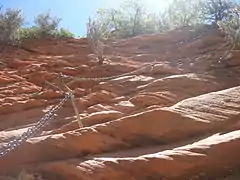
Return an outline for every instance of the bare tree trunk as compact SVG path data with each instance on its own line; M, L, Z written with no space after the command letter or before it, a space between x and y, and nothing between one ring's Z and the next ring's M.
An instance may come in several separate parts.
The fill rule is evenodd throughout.
M140 13L140 10L138 6L136 9L136 12L134 17L133 24L132 35L135 36L136 34L136 32L137 20Z

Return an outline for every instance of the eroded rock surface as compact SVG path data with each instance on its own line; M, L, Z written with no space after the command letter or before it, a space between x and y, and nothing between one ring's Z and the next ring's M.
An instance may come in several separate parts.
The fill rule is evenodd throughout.
M184 29L169 32L165 34L145 35L114 42L107 42L105 52L105 63L100 67L88 46L86 39L53 41L45 40L29 42L21 49L15 49L9 54L4 54L4 60L0 75L0 147L3 148L10 141L28 130L53 106L57 104L64 96L62 92L60 73L64 74L64 83L74 91L76 105L79 112L78 118L70 100L66 102L57 114L56 118L47 125L35 136L5 156L0 158L0 179L11 179L22 178L34 180L38 178L49 180L61 179L82 180L124 179L129 180L163 180L217 179L234 180L239 177L240 159L240 90L239 72L237 67L238 51L233 51L227 59L235 67L222 68L216 64L219 57L213 56L211 62L206 51L225 51L220 48L226 41L216 33L205 34L200 38L195 38L191 31ZM153 67L149 66L146 62L156 61L158 63ZM79 117L85 127L80 128L78 121ZM96 78L117 76L113 78ZM129 73L140 69L135 73Z

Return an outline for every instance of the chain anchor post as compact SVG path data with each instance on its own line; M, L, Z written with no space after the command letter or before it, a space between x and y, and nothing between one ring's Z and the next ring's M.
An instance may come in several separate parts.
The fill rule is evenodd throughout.
M70 97L74 110L76 115L79 127L82 128L84 127L80 116L79 113L75 100L74 95L73 91ZM66 88L68 88L71 92L73 90L70 90L71 89L66 86Z
M70 89L67 85L66 86L63 79L63 75L64 74L60 73L60 79L62 88L65 88L68 92L69 94L70 92L70 99L75 113L79 127L79 128L83 128L84 127L81 119L80 114L77 107L75 100L74 91Z

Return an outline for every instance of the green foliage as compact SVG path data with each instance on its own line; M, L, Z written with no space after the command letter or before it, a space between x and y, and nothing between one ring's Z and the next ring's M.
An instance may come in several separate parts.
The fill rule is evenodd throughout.
M34 23L35 21L35 26L34 26L27 28L21 28L20 32L20 36L22 41L29 39L50 38L73 38L74 36L75 35L66 29L62 28L59 29L58 27L60 22L60 19L55 17L52 17L48 11L48 13L40 14L35 18Z
M130 0L125 2L122 7L123 13L124 11L126 15L126 19L125 23L128 28L127 30L129 30L126 35L129 36L134 36L145 33L144 32L144 29L147 18L147 16L146 11L144 7L139 1L135 0Z
M35 21L35 26L28 29L29 33L30 36L32 35L32 39L33 38L73 38L74 36L75 35L68 30L63 28L60 28L59 30L59 24L61 20L61 19L56 17L52 17L48 11L47 13L41 14L40 14L35 18L34 23Z
M39 28L35 26L28 28L21 28L20 31L20 40L23 41L29 39L34 39L38 37L38 32Z
M66 29L62 28L58 28L61 19L60 19L56 17L52 17L49 12L41 14L40 14L35 18L34 23L35 21L35 26L30 27L26 28L22 27L24 24L24 18L22 14L22 11L17 9L8 9L5 11L0 11L0 42L2 43L15 45L29 39L44 38L73 38L74 36L75 35Z
M167 10L168 18L169 18L168 21L170 28L180 27L187 26L194 26L194 25L199 23L203 23L203 19L201 18L200 17L201 12L199 9L199 2L196 0L174 0Z
M112 37L122 38L136 36L136 35L154 33L159 32L163 32L177 27L186 26L192 26L196 24L201 23L204 21L200 16L199 4L197 0L174 0L174 2L170 4L169 8L162 12L158 14L148 13L140 1L134 0L127 0L123 5L116 9L99 9L97 12L96 20L101 26L101 32L105 38Z
M226 20L231 12L232 8L236 5L235 4L233 0L201 0L200 3L199 7L201 8L201 14L204 19L208 21L212 22L216 24L219 21Z
M35 24L38 28L37 32L39 37L43 38L50 37L55 33L58 28L59 24L61 20L62 19L60 19L56 17L52 17L48 11L47 13L39 14L34 20Z
M233 47L233 48L238 49L240 48L240 6L238 5L237 4L228 15L228 17L224 20L218 22L218 24L220 28L227 36L227 37L230 41Z
M110 35L112 31L117 30L121 27L122 19L123 21L122 13L121 11L113 9L109 8L111 9L100 9L97 11L97 15L94 21L96 21L93 23L97 24L98 28L101 33L102 38L105 39L109 38Z
M64 28L60 28L60 30L57 30L56 33L56 37L61 38L73 38L76 36L68 30Z
M165 10L164 12L160 12L158 15L157 17L156 15L156 25L155 23L157 31L158 32L164 32L169 30L171 26L170 27L170 22L168 14Z
M20 37L21 41L23 41L31 39L48 38L55 38L59 39L66 38L73 38L74 36L74 34L69 31L68 30L63 28L57 29L53 31L50 32L52 33L44 33L44 36L43 36L41 28L40 28L36 26L33 26L29 28L21 28L20 31Z
M22 14L21 10L15 9L8 9L4 12L0 11L0 42L4 43L8 43L15 44L18 42L19 38L19 31L21 27L24 23L24 18Z
M142 4L135 0L129 0L131 1L126 1L122 6L116 9L99 9L97 12L96 20L100 25L101 23L101 29L102 33L105 38L112 37L129 37L138 35L144 33L148 32L152 32L156 28L152 28L154 23L155 19L152 18L153 16L147 14Z
M100 9L97 11L96 22L100 25L100 29L101 33L104 38L121 38L130 37L142 34L149 34L159 32L164 32L173 29L186 26L192 27L194 29L200 27L204 27L204 24L208 24L215 23L222 20L226 20L229 15L234 4L235 4L233 0L175 0L170 4L168 8L158 14L151 13L147 12L143 5L142 6L141 1L133 0L127 0L123 5L118 8Z

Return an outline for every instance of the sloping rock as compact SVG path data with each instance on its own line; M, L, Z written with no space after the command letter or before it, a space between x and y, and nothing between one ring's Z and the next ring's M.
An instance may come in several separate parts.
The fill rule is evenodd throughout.
M239 125L240 106L240 100L239 96L240 86L237 87L188 99L174 106L167 108L160 108L140 113L125 117L109 122L93 126L70 132L40 137L32 138L13 153L10 153L9 156L0 159L0 171L10 171L20 164L27 164L31 162L41 162L45 161L71 158L92 154L100 153L113 150L113 149L134 147L152 144L162 144L171 143L195 136L210 132L226 131L233 128L239 128L234 125ZM202 108L197 102L208 105L207 109L212 110L210 114L202 114ZM202 115L202 118L197 115ZM193 114L191 117L189 113ZM53 150L57 148L57 151Z
M230 122L227 123L231 124L235 123L239 121L240 109L238 104L240 101L240 86L236 87L220 91L210 93L193 98L186 99L182 101L167 109L181 114L185 116L185 117L189 117L199 121L201 121L209 123L226 123L226 120ZM231 117L231 119L228 118Z
M147 93L148 92L144 93L140 93L135 96L129 100L129 101L138 106L149 106L158 105L167 106L171 104L172 104L172 102L176 101L177 97L176 97L177 95L172 94L169 92L151 92Z
M139 75L141 76L135 75L137 76L126 76L118 78L105 82L100 83L98 86L94 87L94 90L98 90L101 89L112 92L118 95L119 96L126 95L132 92L134 92L136 91L135 87L138 87L136 86L147 84L153 81L154 79L155 78Z
M96 104L103 103L108 103L112 101L112 99L116 97L117 96L113 93L109 92L105 90L100 90L102 91L98 91L94 93L89 94L86 96L82 98L78 99L78 102L80 109L85 109Z
M240 130L223 134L216 134L205 139L199 141L192 144L152 154L145 155L134 158L116 158L106 157L90 158L89 160L75 159L67 161L63 161L43 164L37 167L38 170L44 171L63 179L68 179L70 178L74 180L81 179L86 180L97 179L114 179L118 180L127 179L134 179L143 180L150 179L154 180L165 179L169 180L190 179L197 179L202 176L212 177L216 176L216 172L220 171L226 166L226 170L240 166L240 162L235 160L240 158L238 151L240 148ZM223 175L224 171L222 171Z
M215 82L211 77L207 76L194 74L187 74L175 75L162 78L153 81L145 85L139 86L137 88L140 92L136 95L129 99L135 106L146 107L155 105L164 106L169 106L175 104L175 103L184 99L200 95L206 93L218 90L222 88L221 84Z
M102 112L93 113L88 116L81 119L82 122L84 126L92 126L94 125L103 123L108 122L115 119L121 118L123 115L123 113L116 111L100 111ZM57 133L61 133L69 131L71 131L75 130L79 128L79 126L77 122L77 120L76 120L60 128L53 132L56 134Z
M195 96L199 94L199 92L203 94L209 92L219 90L222 86L223 85L219 84L212 79L208 76L193 74L195 73L191 73L189 74L185 74L168 76L160 79L158 79L148 84L141 86L138 87L139 90L144 90L148 92L168 90L173 92L175 91L179 91L187 94L196 93L196 95Z
M41 131L36 137L29 140L6 156L0 158L0 179L17 179L19 172L22 178L42 179L31 176L42 173L44 179L133 179L159 179L163 176L167 179L182 180L193 179L215 179L219 176L228 175L235 167L239 168L239 156L237 152L239 144L240 115L239 84L238 50L234 50L219 63L219 59L226 51L226 42L223 36L219 36L216 29L207 26L197 32L188 27L167 32L163 34L143 35L132 38L110 40L105 41L104 62L100 67L95 56L90 49L86 38L61 40L41 39L27 42L19 48L10 48L1 52L0 89L0 148L9 141L18 136L34 125L52 105L58 103L63 96L58 87L61 83L60 74L66 75L62 80L75 92L76 102L81 117L84 121L85 128L79 128L77 124L74 110L70 100L57 113L57 117L45 127ZM159 63L156 66L134 71L155 60ZM108 77L112 80L104 78L100 80L80 79L83 77ZM225 168L230 168L229 172L225 174Z

